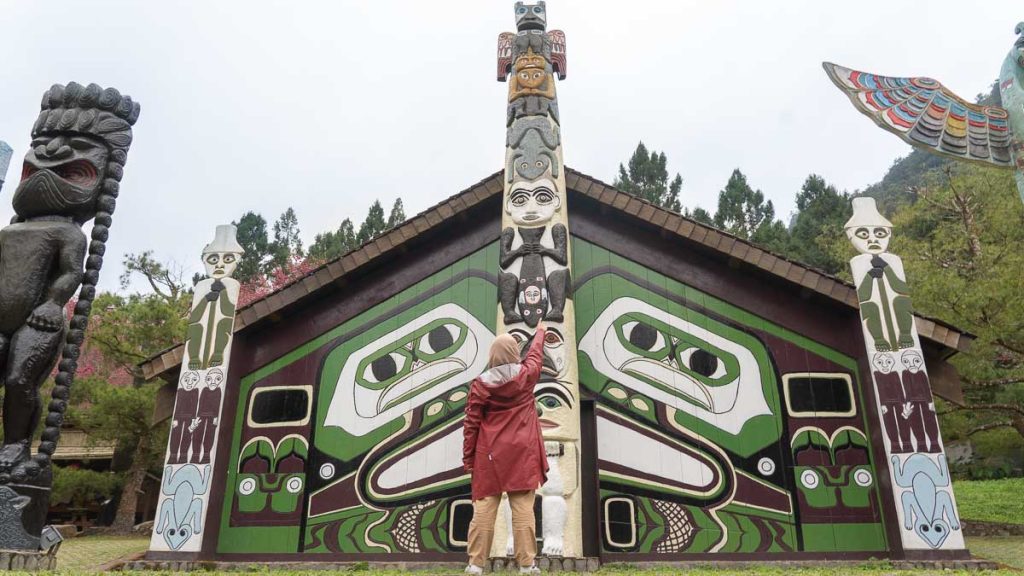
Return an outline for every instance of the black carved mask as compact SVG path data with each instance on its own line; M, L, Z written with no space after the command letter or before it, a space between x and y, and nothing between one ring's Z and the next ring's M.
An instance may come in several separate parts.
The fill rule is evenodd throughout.
M78 134L65 135L42 135L33 140L31 150L26 154L21 182L15 192L12 206L21 218L45 216L67 216L82 224L95 215L95 201L103 181L109 154L107 147L98 139Z

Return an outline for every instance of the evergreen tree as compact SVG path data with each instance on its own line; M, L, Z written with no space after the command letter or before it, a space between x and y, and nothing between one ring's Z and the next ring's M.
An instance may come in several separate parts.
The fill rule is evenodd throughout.
M267 224L266 220L259 214L250 211L243 214L238 221L233 222L237 229L237 240L245 251L239 262L234 277L243 283L253 279L265 271L266 266L271 257L270 244L268 239Z
M303 256L302 242L299 236L300 232L296 214L290 206L273 225L274 239L270 246L271 256L271 268L286 267L288 262L294 258Z
M401 198L397 198L393 205L386 224L386 229L390 229L400 224L406 220L406 216L404 212L404 207Z
M357 246L353 225L350 219L346 218L336 231L329 231L317 234L306 255L311 259L318 262L325 262L337 258L353 249Z
M366 218L360 227L356 237L358 243L361 244L369 240L374 238L387 228L387 224L384 218L384 212L379 200L375 200L369 210Z
M788 234L783 224L775 218L774 204L769 200L765 200L763 193L750 187L745 176L739 169L734 169L725 187L719 194L718 208L714 217L714 225L741 238L750 240L776 251L785 251L788 238Z
M692 210L686 209L684 212L684 216L701 223L710 226L714 226L714 219L713 215L703 208L697 207Z
M811 174L806 180L796 198L796 203L798 212L790 233L791 239L787 256L806 264L820 269L831 274L835 274L845 269L847 263L830 249L830 245L838 240L845 239L843 226L850 216L852 211L849 194L838 192L834 186L827 184L821 176Z
M668 180L667 161L666 154L648 150L641 140L628 163L628 169L620 163L619 174L614 182L614 187L637 196L664 208L677 212L681 212L681 206L679 198L682 184L682 177L677 173L670 184Z

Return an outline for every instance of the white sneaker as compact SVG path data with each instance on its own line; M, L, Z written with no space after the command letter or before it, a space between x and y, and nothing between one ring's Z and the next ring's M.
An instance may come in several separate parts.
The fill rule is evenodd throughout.
M520 567L519 572L521 574L538 574L542 571L535 565L527 567Z
M469 564L466 568L464 572L468 574L477 574L475 575L483 574L483 568L472 564Z

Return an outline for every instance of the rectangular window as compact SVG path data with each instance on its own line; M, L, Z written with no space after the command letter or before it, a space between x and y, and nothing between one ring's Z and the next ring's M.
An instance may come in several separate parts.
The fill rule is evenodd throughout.
M797 418L832 417L852 417L857 413L853 397L852 380L849 374L841 373L812 373L791 373L783 376L784 392L788 410L791 416Z
M265 427L298 426L306 425L309 421L312 400L310 386L293 387L289 386L258 388L253 391L250 405L248 423L250 427Z

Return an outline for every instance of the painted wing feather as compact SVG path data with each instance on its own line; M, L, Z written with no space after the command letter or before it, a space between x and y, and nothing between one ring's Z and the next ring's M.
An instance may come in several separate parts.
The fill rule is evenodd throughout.
M516 34L509 32L503 32L498 36L497 55L497 80L504 83L511 71L512 63L513 44Z
M869 117L880 127L895 134L908 143L940 155L1003 167L1012 167L1010 152L1010 133L1007 110L999 107L978 105L967 102L933 79L924 77L888 77L857 71L826 62L823 66L832 81L844 92L859 111Z
M551 46L551 59L552 69L560 81L566 79L566 38L564 32L560 30L553 30L546 33Z

